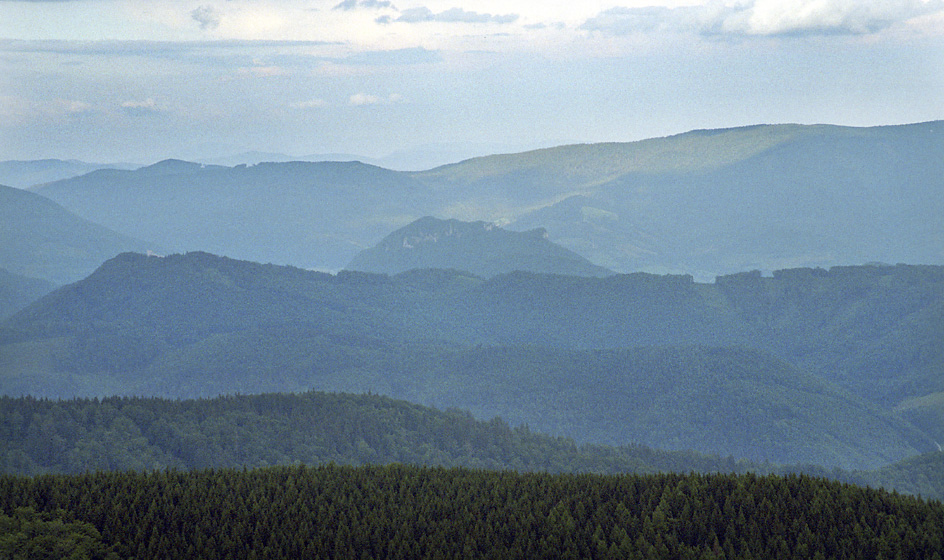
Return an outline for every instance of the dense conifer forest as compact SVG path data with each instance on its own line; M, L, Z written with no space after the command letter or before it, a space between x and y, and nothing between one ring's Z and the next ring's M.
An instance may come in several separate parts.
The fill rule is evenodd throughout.
M0 477L0 524L11 529L0 542L3 558L36 558L30 551L64 541L81 544L84 558L161 558L213 560L227 558L393 558L663 559L766 558L919 558L939 560L944 552L944 504L802 476L664 474L640 476L574 475L434 468L398 465L351 467L327 465L318 467L291 466L246 470L161 471L148 473L104 472L68 476Z

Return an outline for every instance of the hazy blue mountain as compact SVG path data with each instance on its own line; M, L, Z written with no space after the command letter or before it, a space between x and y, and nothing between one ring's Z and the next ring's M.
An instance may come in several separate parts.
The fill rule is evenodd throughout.
M190 397L234 393L321 390L380 393L438 407L459 406L485 418L496 415L546 432L589 441L644 444L787 462L808 462L857 468L871 467L936 448L931 434L904 420L896 402L941 391L936 314L944 295L944 268L895 266L780 271L771 279L748 273L701 285L686 277L639 274L592 278L515 272L488 280L457 271L415 270L394 276L349 272L333 275L193 253L163 257L125 254L108 261L87 279L55 291L7 320L0 332L0 393L54 396L127 394Z
M0 161L0 184L12 186L18 188L26 188L45 183L83 175L96 170L112 168L119 169L133 169L134 165L121 163L109 164L88 163L76 160L42 159L44 160L18 160Z
M596 263L618 271L686 272L704 278L751 269L772 270L783 268L875 262L944 264L944 168L944 121L911 125L867 128L787 125L759 126L697 132L624 144L586 144L476 159L416 174L416 178L461 197L455 208L473 208L477 219L510 221L509 229L523 230L544 226L553 239Z
M434 204L436 199L429 189L407 175L356 162L309 162L263 163L253 166L222 167L170 160L133 171L103 171L43 186L36 191L60 203L81 216L133 237L152 240L171 251L207 251L236 258L313 268L338 269L346 265L357 252L403 224L421 216L422 206Z
M88 275L106 260L122 252L129 251L144 252L155 247L117 233L99 225L80 218L52 201L32 192L0 185L0 267L14 274L48 281L57 284L64 284L78 280Z
M6 318L55 289L55 285L49 281L33 278L11 273L4 269L0 268L0 319Z
M523 232L543 227L554 242L614 272L690 273L702 281L734 272L877 262L944 265L944 121L911 125L863 128L816 125L765 125L719 130L705 130L635 142L574 145L472 159L420 172L396 172L357 162L285 162L233 168L163 163L136 171L99 172L47 185L37 191L77 214L128 236L151 240L174 251L200 250L251 260L331 270L343 269L360 250L375 245L391 232L423 216L504 224L505 229Z
M922 496L927 499L944 500L944 452L937 451L907 458L899 462L868 472L857 473L859 484L867 484L875 488L895 489L896 491Z
M431 217L424 217L390 234L375 246L358 253L346 268L359 271L393 274L419 268L458 269L483 277L489 277L517 270L554 274L580 276L606 276L614 273L593 264L579 255L555 244L548 239L545 230L537 229L526 232L512 232L484 222L464 222L457 220L441 220Z
M944 446L944 391L942 391L904 400L896 407L896 411L903 417L932 437L939 447Z

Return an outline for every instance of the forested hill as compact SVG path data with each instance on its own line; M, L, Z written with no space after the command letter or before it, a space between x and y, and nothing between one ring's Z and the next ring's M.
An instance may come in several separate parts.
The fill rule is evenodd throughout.
M468 412L454 409L443 411L381 396L310 392L302 394L272 394L232 396L193 400L123 397L53 401L42 399L0 397L0 412L6 421L0 434L0 472L17 474L72 473L101 470L140 470L185 469L331 463L354 465L391 462L450 467L459 466L497 470L615 473L743 471L760 466L714 456L656 450L639 444L618 448L595 445L578 446L573 440L537 434L526 427L512 427L498 417L488 421L474 419Z
M770 278L749 274L721 278L713 284L698 284L689 277L637 274L595 279L522 273L505 274L488 280L453 271L414 271L394 276L350 272L332 275L195 253L158 258L127 253L108 262L84 281L57 290L4 323L0 336L0 389L4 394L45 396L142 395L190 397L222 394L320 390L381 393L419 403L468 409L479 418L496 417L581 441L644 444L780 462L804 462L867 469L933 449L935 408L904 418L898 402L941 392L944 267L871 266L781 271Z
M638 444L625 446L577 445L573 440L536 433L524 426L512 427L501 419L476 420L467 412L455 409L443 411L381 396L310 392L302 394L242 395L193 400L123 397L53 401L41 399L0 397L0 415L7 420L0 430L0 473L28 475L106 471L261 467L302 463L311 465L330 463L352 465L400 463L446 467L464 467L502 470L613 474L669 472L786 474L803 473L944 500L944 453L936 452L914 457L870 471L846 471L809 465L774 465L684 451L665 451Z

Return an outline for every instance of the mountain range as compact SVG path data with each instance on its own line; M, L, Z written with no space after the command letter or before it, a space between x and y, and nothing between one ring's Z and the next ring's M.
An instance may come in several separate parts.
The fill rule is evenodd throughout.
M42 159L44 160L14 160L0 161L0 185L6 185L23 189L42 184L83 175L99 169L132 169L139 166L131 164L119 163L109 164L89 163L77 160Z
M944 266L873 266L783 270L770 277L750 273L719 278L713 285L694 282L691 276L636 274L591 278L516 272L485 279L461 271L415 270L393 276L354 272L328 274L230 259L203 253L157 257L128 253L112 259L84 280L58 289L5 321L0 336L0 393L58 397L124 394L180 398L225 394L315 390L380 393L424 404L468 409L478 417L500 416L510 422L588 442L619 444L635 442L671 449L690 449L757 460L871 468L936 448L943 378Z
M376 245L393 231L425 216L492 223L517 232L544 228L550 240L602 267L618 272L686 273L708 282L716 276L756 269L768 272L785 268L863 264L868 262L944 264L944 157L944 122L863 128L818 125L768 125L694 132L636 142L575 145L472 159L419 172L399 172L356 162L289 162L230 167L168 161L135 170L103 170L37 187L33 190L88 220L172 252L205 251L241 259L333 271L345 267L362 250Z
M637 142L575 145L477 158L422 171L396 171L355 161L275 162L231 166L170 160L138 169L104 168L23 189L0 186L0 394L46 397L141 395L181 399L239 393L324 391L373 392L440 408L455 407L585 443L645 445L781 463L870 470L902 460L900 473L944 442L944 144L944 122L872 128L772 125L695 132ZM72 174L64 164L44 162L46 171Z

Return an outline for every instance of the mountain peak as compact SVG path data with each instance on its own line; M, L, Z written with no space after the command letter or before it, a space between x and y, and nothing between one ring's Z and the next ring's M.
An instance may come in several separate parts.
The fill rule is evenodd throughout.
M390 234L374 247L361 252L351 262L347 269L394 274L417 268L435 268L463 270L479 276L488 277L517 270L565 275L598 277L613 274L609 270L595 265L577 254L551 242L543 227L523 232L504 230L493 223L481 221L467 222L454 219L442 220L427 215Z
M185 173L190 173L201 169L212 168L217 168L222 169L222 166L209 165L181 160L175 159L167 159L137 170L141 173L152 175L167 175Z

